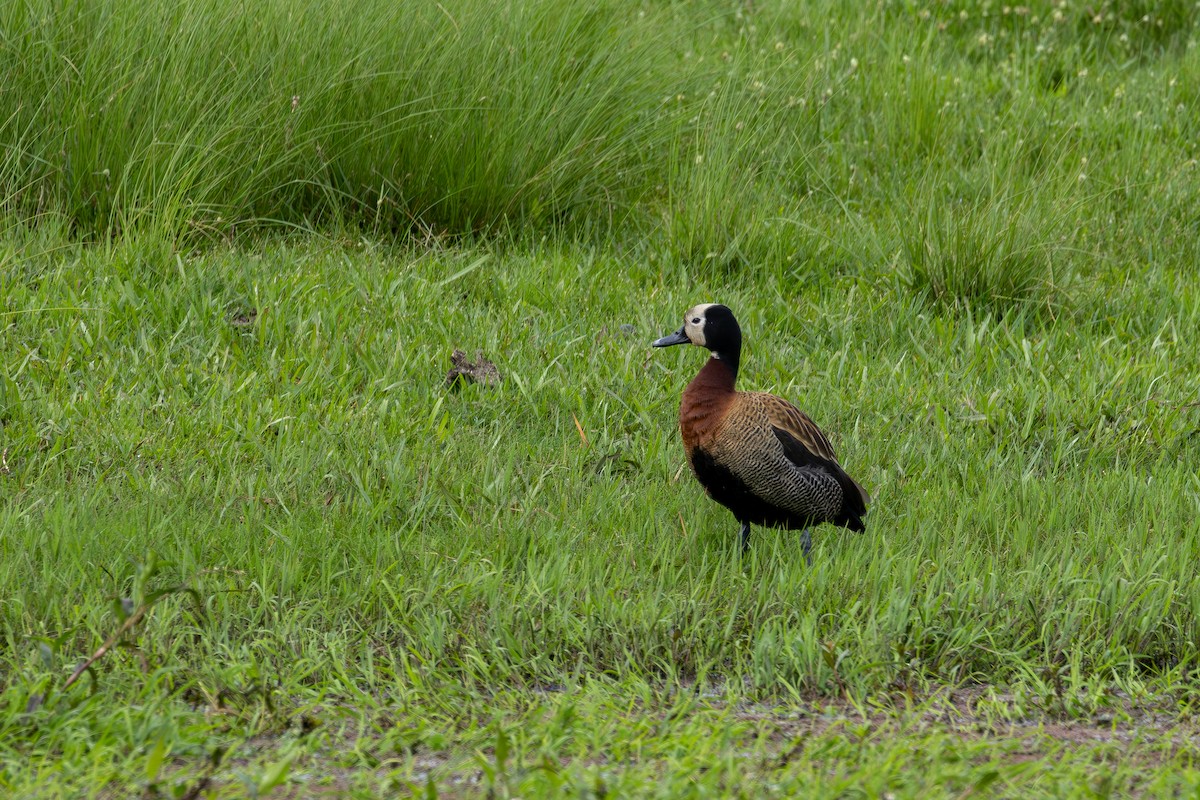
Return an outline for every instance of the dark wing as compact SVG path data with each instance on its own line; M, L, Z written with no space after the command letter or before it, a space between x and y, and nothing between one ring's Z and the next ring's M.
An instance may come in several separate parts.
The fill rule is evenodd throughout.
M868 494L839 464L832 446L823 432L808 416L787 401L773 395L764 395L764 408L773 431L783 448L787 458L798 467L813 467L822 468L838 479L845 489L846 504L858 515L864 514L870 499Z
M764 405L770 424L777 434L783 432L793 439L808 453L826 461L837 463L836 455L827 437L809 417L793 405L782 399L773 395L763 395Z

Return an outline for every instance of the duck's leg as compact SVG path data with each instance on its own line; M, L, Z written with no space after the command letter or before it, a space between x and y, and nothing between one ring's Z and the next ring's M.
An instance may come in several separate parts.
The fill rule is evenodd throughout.
M812 544L811 539L810 530L806 528L802 531L800 539L802 549L806 562L807 566L811 567L812 561L810 554Z
M749 551L750 541L750 523L746 521L743 521L741 527L740 535L741 549L742 553L745 553Z

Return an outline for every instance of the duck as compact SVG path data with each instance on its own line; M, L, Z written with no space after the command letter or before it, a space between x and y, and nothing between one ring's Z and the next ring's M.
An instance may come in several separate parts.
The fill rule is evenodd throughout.
M734 313L725 305L707 302L688 309L680 329L651 343L656 348L688 344L709 350L710 357L683 392L679 412L679 427L689 466L709 497L729 509L740 524L740 541L743 554L750 548L750 525L801 531L801 546L806 563L811 566L811 527L825 522L861 533L870 498L866 490L842 468L826 435L809 416L783 398L764 392L744 392L736 389L743 334Z

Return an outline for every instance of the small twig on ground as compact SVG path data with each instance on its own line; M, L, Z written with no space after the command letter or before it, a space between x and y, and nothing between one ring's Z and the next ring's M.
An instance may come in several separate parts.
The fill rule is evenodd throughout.
M149 605L142 604L130 614L118 628L93 654L78 666L64 684L61 691L66 690L78 680L85 671L101 658L138 623L149 609Z
M583 443L585 447L590 445L588 438L581 424L575 414L572 412L572 418Z

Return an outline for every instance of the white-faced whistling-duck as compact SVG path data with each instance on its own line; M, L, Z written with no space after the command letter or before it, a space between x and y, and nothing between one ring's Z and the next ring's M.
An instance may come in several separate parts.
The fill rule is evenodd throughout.
M809 417L787 401L767 393L735 391L742 339L740 327L731 310L721 304L700 304L688 310L681 329L652 343L655 348L689 343L710 350L712 356L683 392L680 410L680 429L688 460L695 475L712 499L729 508L741 525L741 547L748 550L751 524L802 530L801 543L806 561L811 564L809 527L826 521L859 532L864 531L863 517L870 499L866 491L842 469L826 436Z

